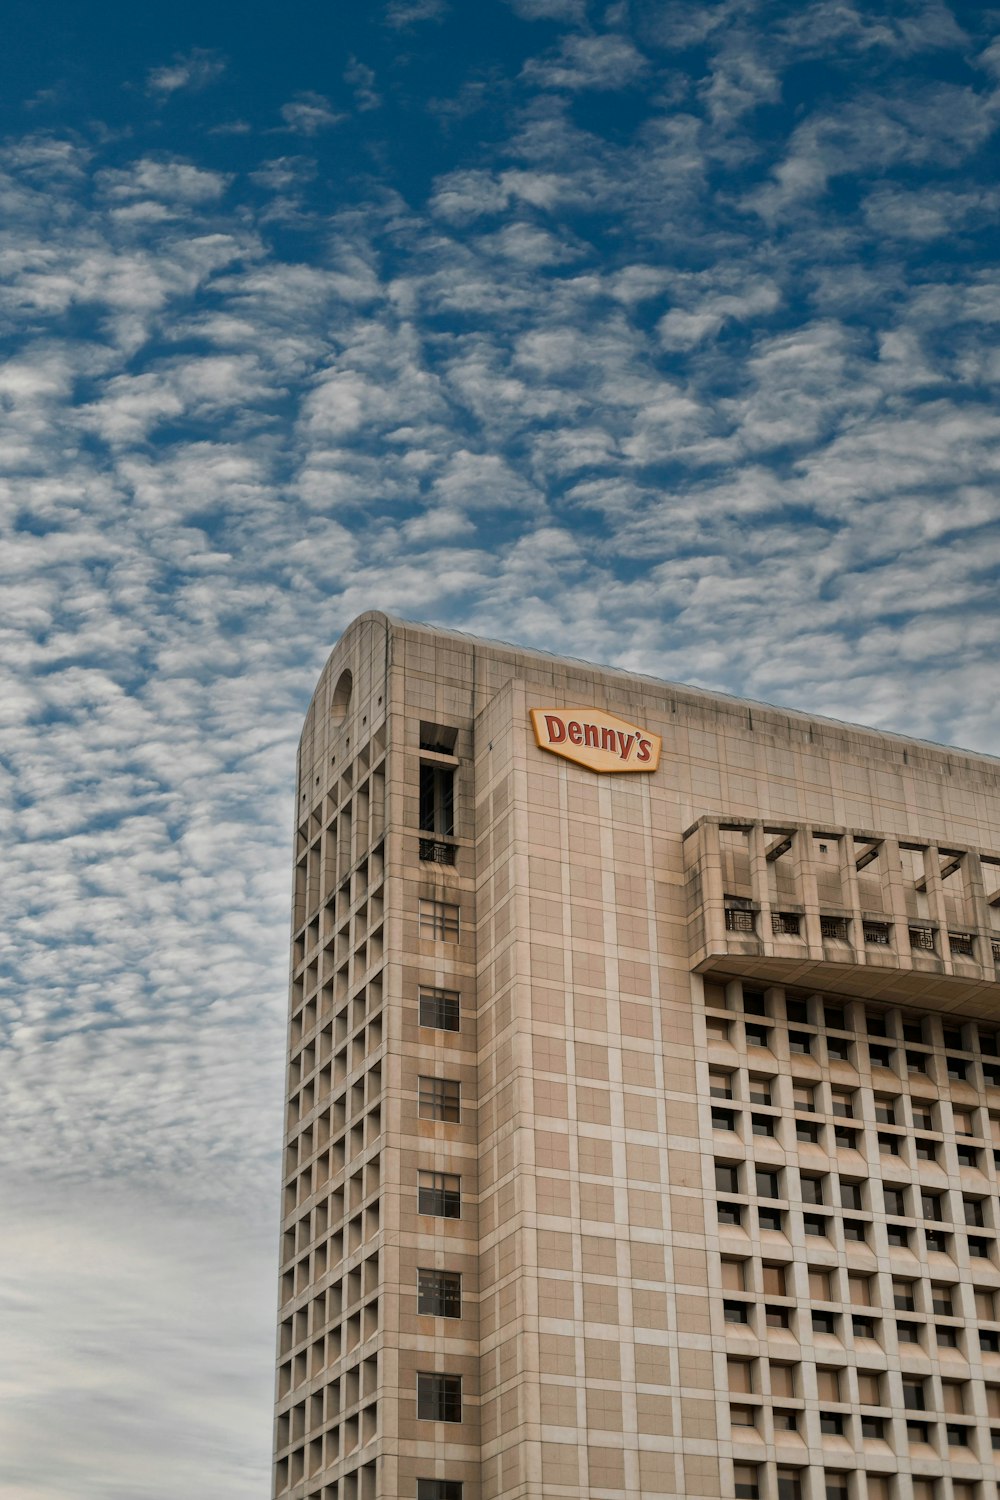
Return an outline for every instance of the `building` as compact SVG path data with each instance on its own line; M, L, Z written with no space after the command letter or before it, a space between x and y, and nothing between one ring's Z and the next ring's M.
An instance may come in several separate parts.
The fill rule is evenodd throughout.
M763 1500L996 1500L1000 1435L1000 988L1000 763L992 759L366 613L347 629L322 675L304 727L298 776L276 1447L276 1494L289 1500L625 1500L634 1497L759 1497Z

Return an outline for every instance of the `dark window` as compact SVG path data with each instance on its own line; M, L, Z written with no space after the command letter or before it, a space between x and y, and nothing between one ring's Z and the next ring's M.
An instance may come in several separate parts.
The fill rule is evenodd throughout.
M867 1242L867 1223L863 1220L849 1219L845 1218L843 1222L844 1240L850 1242Z
M974 1168L979 1166L979 1151L974 1147L966 1145L958 1145L956 1149L957 1151L957 1156L960 1166Z
M890 928L888 924L877 922L863 922L863 938L865 943L880 946L888 946L890 942Z
M787 1307L771 1305L765 1305L764 1316L765 1325L770 1328L788 1328L790 1324L790 1313Z
M964 1218L966 1225L973 1227L983 1227L985 1223L983 1200L964 1197L963 1203Z
M453 837L455 832L454 813L454 768L422 762L420 766L419 811L419 827L421 832Z
M752 1133L756 1136L767 1137L775 1137L775 1121L773 1117L753 1114L751 1118Z
M749 1081L749 1098L751 1103L756 1105L771 1106L773 1101L770 1082L765 1079L751 1077Z
M882 1132L878 1133L878 1142L879 1150L882 1155L891 1155L896 1156L900 1155L900 1143L898 1137Z
M761 992L744 990L742 1003L745 1014L761 1017L766 1015L766 1006L764 996Z
M983 1068L984 1081L987 1085L992 1086L1000 1085L1000 1069L997 1065L984 1063Z
M455 1272L426 1269L418 1269L418 1314L454 1318L462 1317L461 1275Z
M457 905L433 899L420 899L418 909L419 925L419 936L424 939L431 939L443 941L458 941L460 934L460 909Z
M893 1281L893 1307L898 1311L913 1312L915 1308L914 1284L911 1282Z
M751 934L755 932L755 914L753 910L742 907L736 907L726 904L725 909L725 924L727 930L738 933Z
M790 1032L788 1039L790 1053L804 1055L810 1054L812 1037L809 1034L800 1032Z
M968 1238L968 1250L971 1258L982 1258L986 1259L990 1258L990 1248L991 1242L987 1239L970 1235Z
M823 1008L824 1023L827 1028L838 1030L846 1030L846 1014L843 1007L827 1004Z
M779 1209L760 1207L758 1211L758 1225L760 1230L780 1232L783 1230L783 1212Z
M875 1320L864 1316L854 1315L852 1319L852 1330L855 1338L863 1338L874 1339L876 1335Z
M912 1108L913 1124L916 1129L925 1130L934 1130L934 1117L932 1107L927 1105L918 1104L914 1102Z
M711 1112L711 1120L713 1129L731 1131L735 1131L736 1118L734 1112L715 1108Z
M825 1237L827 1232L827 1217L819 1215L807 1214L803 1218L804 1232L808 1235Z
M801 917L797 913L777 912L772 912L772 930L775 935L793 935L798 936L800 932ZM807 1020L807 1015L802 1015L801 1020ZM805 1010L804 1004L801 1009Z
M952 955L974 958L975 954L975 944L974 935L967 933L959 933L949 932L949 944Z
M793 1087L793 1108L797 1111L812 1113L816 1111L815 1090L812 1085L795 1083Z
M911 949L918 951L935 952L935 928L923 926L910 926L908 930Z
M424 1027L458 1032L460 1028L460 998L459 993L443 989L422 987L419 992L419 1024ZM438 1481L424 1481L430 1483Z
M969 1050L965 1046L961 1030L953 1027L944 1026L943 1031L943 1041L946 1049L958 1051Z
M980 1349L985 1352L996 1353L1000 1353L1000 1333L992 1330L981 1330L979 1332Z
M834 1137L836 1146L841 1149L856 1149L858 1141L858 1131L844 1127L835 1127L834 1132Z
M930 1221L939 1222L943 1221L944 1217L942 1198L941 1194L922 1192L921 1197L921 1210L923 1218Z
M777 1472L777 1500L802 1500L802 1492L800 1474L797 1469L779 1468Z
M817 1333L833 1335L837 1330L837 1318L834 1313L825 1311L813 1311L811 1315L813 1331Z
M885 1423L883 1418L875 1416L861 1415L861 1434L864 1439L884 1440L885 1432Z
M425 1076L420 1076L418 1086L418 1113L420 1118L455 1123L460 1122L461 1110L461 1086L459 1081Z
M820 1176L804 1176L800 1178L802 1202L809 1204L824 1204L826 1200L824 1183L826 1179Z
M757 1467L753 1465L743 1464L734 1465L735 1494L736 1500L760 1500L760 1492Z
M866 1019L866 1030L869 1037L884 1038L888 1036L887 1025L885 1015L869 1014Z
M919 1345L921 1325L911 1321L897 1321L896 1327L897 1331L897 1338L900 1343Z
M904 1409L922 1411L926 1409L926 1402L924 1386L922 1380L903 1379Z
M461 1218L461 1178L457 1175L424 1171L418 1173L418 1213L440 1217Z
M887 1241L890 1247L899 1248L905 1248L909 1246L910 1238L910 1233L906 1226L891 1224L887 1226Z
M948 1316L953 1316L953 1301L951 1291L949 1287L933 1284L931 1290L932 1311L937 1315Z
M922 1022L905 1022L902 1027L904 1040L909 1043L916 1043L921 1044L924 1040L924 1031Z
M870 1061L872 1066L885 1067L887 1068L891 1066L892 1049L886 1046L869 1044L869 1053Z
M934 1231L926 1230L925 1235L925 1242L927 1253L936 1253L947 1254L949 1249L949 1238L947 1234L941 1231Z
M877 1123L895 1125L896 1121L895 1103L893 1099L882 1096L875 1096L875 1118Z
M847 941L849 936L849 926L847 918L825 915L821 915L821 938L827 940L834 940ZM830 1022L826 1024L833 1024L842 1025L844 1021L840 1020L835 1023Z
M720 1201L717 1206L717 1212L718 1222L723 1225L738 1226L743 1223L743 1206L737 1203L726 1201Z
M743 1302L729 1300L725 1300L723 1304L725 1322L733 1324L746 1324L749 1320L748 1304Z
M949 1056L946 1060L947 1075L950 1081L966 1081L968 1073L968 1063L964 1060Z
M841 1181L840 1190L841 1206L846 1209L859 1210L863 1208L863 1197L861 1184Z
M801 1142L817 1144L819 1140L819 1126L811 1122L796 1119L795 1129L796 1139Z
M462 1377L457 1375L417 1372L417 1417L421 1420L445 1422L462 1422Z
M954 1327L946 1325L938 1325L935 1330L937 1342L942 1347L958 1349L959 1345L959 1331Z
M717 1190L724 1192L738 1193L740 1189L739 1180L739 1165L715 1161L715 1185Z
M798 1413L793 1409L776 1408L773 1413L774 1429L780 1431L798 1431Z
M710 1074L710 1097L719 1099L732 1100L734 1096L732 1082L732 1074L714 1070Z
M929 1444L929 1427L927 1423L916 1421L907 1421L907 1434L908 1442L912 1444L918 1443L925 1444Z
M917 1137L914 1143L914 1153L917 1160L937 1162L938 1157L938 1150L937 1143L927 1138Z
M755 1173L756 1194L761 1197L777 1198L781 1196L779 1189L779 1173L758 1168Z
M417 1500L463 1500L463 1481L440 1479L417 1479Z
M745 1025L745 1037L747 1045L765 1048L770 1048L770 1028L754 1025Z
M786 998L785 1005L786 1018L791 1024L809 1024L808 1002L800 999Z
M905 1216L906 1212L905 1190L883 1185L883 1196L886 1214Z
M924 1053L909 1049L906 1052L906 1060L907 1068L910 1073L925 1074L927 1070L928 1056Z
M853 1118L855 1111L853 1091L836 1089L832 1092L831 1105L833 1115L842 1118Z
M844 1429L844 1417L840 1414L822 1410L820 1416L820 1429L822 1433L829 1435L843 1435Z
M949 1446L969 1447L968 1437L970 1428L961 1424L946 1424L946 1437Z
M850 1061L850 1043L846 1038L832 1037L827 1039L827 1053L830 1060Z
M994 1057L998 1055L998 1035L995 1033L990 1033L979 1030L978 1035L978 1043L980 1051L983 1055L993 1056Z

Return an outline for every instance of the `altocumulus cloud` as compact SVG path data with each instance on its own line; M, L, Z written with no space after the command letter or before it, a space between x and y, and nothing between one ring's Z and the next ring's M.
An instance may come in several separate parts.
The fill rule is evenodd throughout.
M3 1495L34 1500L171 1500L194 1487L226 1500L266 1495L285 965L289 799L299 718L330 642L355 613L372 607L990 750L1000 728L988 682L997 636L1000 289L990 257L998 45L987 16L937 3L589 6L582 0L486 0L475 37L442 0L394 0L346 24L321 66L305 44L273 61L254 37L175 39L84 100L59 76L39 79L0 156L3 524L3 808L12 843L4 863L3 1144L9 1348Z

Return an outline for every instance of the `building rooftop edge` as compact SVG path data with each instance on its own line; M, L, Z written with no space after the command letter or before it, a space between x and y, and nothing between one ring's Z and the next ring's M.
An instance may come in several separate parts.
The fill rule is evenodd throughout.
M344 628L330 652L320 677L321 682L340 643L353 629L368 620L381 622L386 628L494 648L543 662L592 671L683 694L709 705L715 703L730 710L740 708L757 711L799 725L815 725L829 731L861 734L875 741L889 741L903 748L914 747L937 758L946 759L956 756L983 764L994 771L1000 771L1000 757L943 742L939 742L817 713L659 677L653 675L491 637L478 636L471 632L403 618L384 610L372 609L355 616Z

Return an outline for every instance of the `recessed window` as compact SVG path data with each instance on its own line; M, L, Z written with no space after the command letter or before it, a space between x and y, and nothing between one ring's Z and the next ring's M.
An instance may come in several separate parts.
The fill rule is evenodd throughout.
M815 1098L815 1089L810 1084L793 1084L793 1107L796 1111L810 1113L815 1112L816 1107Z
M455 1272L432 1269L419 1269L417 1274L418 1282L418 1313L422 1315L453 1318L461 1318L462 1311L461 1275Z
M724 1070L712 1069L709 1075L710 1091L710 1098L732 1100L734 1096L733 1085L733 1074Z
M765 1326L769 1328L784 1329L790 1327L790 1313L788 1308L782 1306L766 1305L764 1311L764 1318Z
M461 1116L461 1086L459 1081L425 1076L420 1076L418 1083L418 1114L420 1118L452 1123L459 1123Z
M935 1330L936 1340L940 1347L956 1349L960 1347L959 1330L953 1326L945 1325L938 1325Z
M906 1216L906 1197L904 1189L891 1187L883 1184L883 1199L886 1213L897 1216Z
M808 1055L811 1051L812 1038L809 1033L797 1032L789 1032L788 1040L789 1050L791 1054Z
M814 1332L820 1334L835 1335L837 1331L837 1318L834 1313L820 1310L814 1310L811 1315L812 1327Z
M747 1324L749 1320L749 1311L747 1303L739 1301L725 1300L723 1304L724 1322L732 1324Z
M799 1414L796 1410L787 1408L774 1408L773 1415L773 1423L776 1431L794 1432L798 1430Z
M458 1480L438 1479L417 1479L417 1500L463 1500L463 1482Z
M829 1059L833 1061L849 1061L851 1053L851 1044L846 1038L830 1037L827 1040L827 1054Z
M965 1224L972 1227L983 1227L985 1223L985 1218L983 1200L967 1197L963 1197L963 1211Z
M736 1500L760 1500L760 1489L758 1479L758 1470L756 1465L736 1464L734 1468L734 1491Z
M913 1444L930 1444L929 1426L926 1422L914 1421L907 1421L906 1426L908 1443Z
M462 1422L462 1376L452 1374L417 1372L417 1418L421 1420L457 1423Z
M781 1196L779 1189L779 1172L772 1171L756 1168L755 1177L756 1192L759 1197L777 1198Z
M949 1254L949 1237L945 1232L926 1230L925 1235L925 1242L927 1253Z
M919 1161L927 1161L936 1162L938 1158L938 1146L936 1142L928 1138L916 1137L914 1141L914 1156Z
M457 1032L460 1028L460 997L457 992L431 987L421 987L418 998L419 1014L419 1024L423 1027Z
M423 1171L418 1173L418 1213L438 1217L461 1218L461 1178L457 1175Z
M715 1161L715 1186L718 1191L729 1193L736 1193L740 1192L739 1175L739 1168L737 1164Z
M979 1338L980 1348L983 1352L996 1353L1000 1353L1000 1333L993 1330L985 1330L981 1329L979 1332Z
M786 1287L785 1270L784 1265L764 1262L762 1266L762 1287L765 1295L782 1297L786 1295Z
M976 1168L980 1167L980 1154L976 1147L960 1144L956 1146L957 1157L960 1167Z
M736 1117L735 1112L716 1108L711 1110L711 1122L714 1130L735 1131L736 1123Z
M896 1325L897 1337L900 1344L907 1344L920 1345L921 1325L915 1322L898 1320Z
M920 1130L931 1130L935 1129L933 1109L930 1105L913 1102L912 1107L912 1115L914 1127Z
M896 1125L896 1113L895 1100L888 1096L875 1095L875 1118L877 1123L881 1124Z
M910 1074L926 1075L929 1058L927 1054L910 1049L905 1053L907 1069Z
M752 1135L771 1138L775 1136L775 1121L773 1117L753 1114L751 1118Z
M793 1024L809 1024L809 1013L808 1002L800 999L786 998L785 1005L786 1019Z
M969 1258L990 1259L991 1241L987 1239L970 1235L967 1240L968 1246Z
M842 1436L844 1432L844 1417L840 1414L827 1411L820 1411L820 1430L825 1435L837 1435Z
M726 1041L730 1040L731 1023L722 1018L709 1015L706 1019L706 1031L709 1041Z
M923 1192L920 1198L922 1216L925 1220L940 1222L944 1220L943 1199L942 1194Z
M767 1013L764 995L760 992L744 989L742 997L742 1004L745 1014L764 1017Z
M859 1135L858 1131L839 1126L834 1128L834 1137L836 1148L855 1150L858 1144Z
M772 1106L773 1102L771 1085L768 1079L751 1076L749 1080L749 1101L755 1105Z
M811 1176L801 1175L800 1180L802 1201L808 1204L817 1205L824 1204L826 1200L825 1183L827 1179L823 1176Z
M784 1218L782 1210L768 1207L758 1207L758 1226L761 1231L782 1232L784 1227Z
M833 1115L842 1118L853 1118L855 1111L855 1095L853 1090L834 1088L831 1094L831 1106Z
M841 1180L840 1189L841 1206L846 1209L855 1210L860 1210L864 1207L862 1187L860 1183L848 1182Z
M922 1411L926 1409L926 1398L923 1380L904 1378L903 1383L904 1409Z
M875 1320L869 1317L854 1315L852 1319L852 1330L855 1338L875 1339L876 1334L876 1325Z
M795 1133L797 1141L805 1143L818 1144L820 1136L820 1126L812 1122L801 1120L795 1120Z
M868 1440L885 1440L885 1422L882 1417L871 1415L861 1415L861 1430L862 1438Z
M743 1207L738 1203L727 1201L720 1201L717 1206L717 1215L719 1224L727 1226L740 1226L743 1222Z
M732 1404L730 1408L730 1421L732 1427L752 1428L756 1426L757 1410L754 1406Z
M910 1230L903 1225L889 1224L886 1230L888 1246L895 1248L908 1248L910 1241Z
M847 1029L846 1014L843 1007L825 1003L823 1010L824 1024L828 1029L843 1030Z
M969 1428L962 1424L948 1423L945 1428L948 1447L969 1447Z
M825 1215L805 1214L803 1218L803 1226L805 1234L816 1237L825 1237L827 1233L827 1227L828 1221Z
M879 1132L878 1137L878 1144L880 1155L900 1156L900 1141L897 1136L888 1134L883 1132Z
M869 1055L871 1066L889 1068L891 1065L892 1049L886 1046L869 1044Z
M460 935L460 909L458 905L437 900L421 899L418 905L418 916L419 936L423 939L458 942Z
M893 1280L892 1287L894 1308L898 1311L912 1312L916 1309L914 1282L910 1281Z
M776 1494L777 1500L802 1500L802 1491L800 1470L791 1468L779 1468L776 1473Z
M864 1371L858 1371L858 1393L859 1401L862 1405L873 1406L883 1405L882 1398L880 1377L876 1372Z
M757 1025L745 1025L745 1038L747 1045L766 1049L770 1047L770 1028Z
M843 1222L843 1228L844 1238L846 1242L862 1243L867 1241L868 1226L865 1221L845 1218Z

